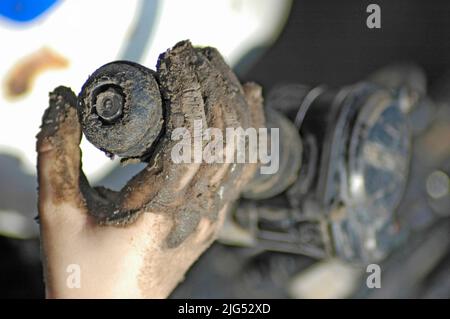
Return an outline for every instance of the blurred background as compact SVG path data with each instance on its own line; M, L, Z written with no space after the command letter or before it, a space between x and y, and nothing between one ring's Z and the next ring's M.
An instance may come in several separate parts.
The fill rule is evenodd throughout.
M103 0L86 1L50 0L0 0L0 298L43 298L44 292L39 247L36 204L35 137L51 90L58 85L67 85L77 93L90 73L107 62L120 59L136 61L154 69L159 54L183 39L190 39L194 45L215 46L243 81L254 81L262 85L266 95L275 86L286 83L325 84L335 87L356 83L381 68L393 63L406 62L418 65L426 76L428 93L435 103L411 119L415 133L408 186L398 212L412 228L409 239L383 262L383 285L381 289L366 289L364 267L350 265L335 259L321 261L306 256L215 244L197 262L173 294L173 298L399 298L450 298L450 244L448 218L450 214L450 19L450 2L417 0L375 1L381 8L381 29L366 28L367 6L374 1L272 0L168 0L115 2ZM118 162L110 160L83 139L83 166L92 183L117 189L142 166L136 165L118 168Z

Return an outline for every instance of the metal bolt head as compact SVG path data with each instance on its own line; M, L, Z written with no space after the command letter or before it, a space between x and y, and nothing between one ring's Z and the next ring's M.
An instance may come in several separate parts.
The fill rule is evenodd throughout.
M141 158L145 160L150 157L148 152L153 151L152 147L159 138L164 124L162 99L155 72L141 65L128 61L115 61L102 66L92 73L83 85L78 98L78 113L82 130L86 138L95 146L109 155L113 154L122 158Z
M96 98L96 102L95 109L98 116L102 119L107 122L113 122L119 118L122 114L123 110L124 100L123 96L113 88L109 88L109 89L105 91L98 94Z

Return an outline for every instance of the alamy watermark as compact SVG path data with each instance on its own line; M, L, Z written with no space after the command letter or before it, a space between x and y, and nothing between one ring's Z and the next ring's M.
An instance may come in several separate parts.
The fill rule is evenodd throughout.
M366 273L370 273L371 274L367 276L366 282L366 286L371 289L374 288L381 288L381 267L377 264L369 264L366 269Z
M366 20L366 24L369 29L380 29L381 27L381 7L377 4L369 4L366 9L366 13L370 13L368 16Z
M261 163L260 170L261 174L275 174L279 168L279 128L270 128L270 133L268 128L261 128L257 129L252 127L245 129L241 127L233 128L225 128L225 138L221 129L215 128L209 128L203 129L203 120L194 120L193 137L187 128L182 127L174 129L171 135L172 141L178 141L173 147L171 151L171 158L174 163L238 163ZM270 146L270 153L267 151Z
M69 274L66 279L66 286L70 289L81 288L81 269L80 265L76 264L69 264L66 268L66 272Z

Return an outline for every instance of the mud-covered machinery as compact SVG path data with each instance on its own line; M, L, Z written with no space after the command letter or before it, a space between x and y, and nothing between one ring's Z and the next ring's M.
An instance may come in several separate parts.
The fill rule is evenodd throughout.
M330 88L325 86L287 85L278 87L267 96L265 103L266 127L279 129L279 170L274 174L261 174L259 170L243 192L242 198L229 214L220 238L222 242L242 246L255 246L263 249L304 254L316 257L336 256L352 261L380 260L388 254L400 239L402 232L395 214L406 188L411 155L411 139L410 116L425 103L430 103L425 94L425 79L420 70L413 66L398 66L384 69L364 81L341 88ZM78 100L79 113L84 133L90 142L111 156L146 161L150 159L156 143L164 132L164 118L167 114L153 71L135 63L120 61L104 65L92 74L82 88Z

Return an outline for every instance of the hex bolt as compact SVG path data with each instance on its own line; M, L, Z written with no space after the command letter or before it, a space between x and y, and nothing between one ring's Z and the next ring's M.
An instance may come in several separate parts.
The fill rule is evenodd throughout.
M124 159L131 158L139 158L145 161L152 152L152 146L155 145L163 131L164 120L163 115L163 106L159 86L155 76L155 72L136 63L128 61L116 61L104 65L95 71L84 84L78 96L78 113L83 133L92 144L109 155L115 155Z
M109 88L109 89L97 95L95 109L98 116L105 121L111 123L118 119L123 113L124 97L118 92L113 88Z

